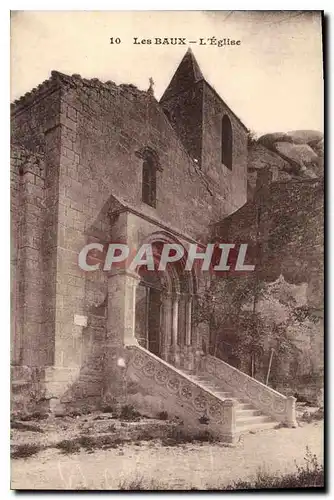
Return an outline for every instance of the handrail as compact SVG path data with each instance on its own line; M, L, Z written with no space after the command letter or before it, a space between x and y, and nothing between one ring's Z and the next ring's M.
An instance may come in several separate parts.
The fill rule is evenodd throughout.
M293 396L286 396L267 386L266 385L220 359L210 355L207 355L202 358L201 365L201 370L216 378L221 382L223 386L227 386L240 397L248 399L253 405L265 413L271 416L275 419L283 422L290 426L296 426L295 404L296 400Z
M207 393L211 396L219 400L220 400L214 392L213 392L202 384L198 382L194 382L187 374L173 366L151 352L139 345L129 345L126 349L133 350L138 350L143 352L147 356L154 359L164 366L168 369L177 374L188 381L188 382L196 387L200 387L201 390Z
M250 379L260 385L264 388L274 393L274 394L286 399L288 397L284 395L275 390L269 386L240 370L221 359L211 355L207 355L207 357L215 360L216 361L225 365L230 369L233 370L248 379Z
M141 385L145 391L150 391L153 396L158 396L164 401L168 410L186 420L194 426L201 427L200 420L203 416L208 417L208 428L228 442L234 442L236 414L235 403L232 399L222 399L200 383L191 379L189 376L139 345L131 345L126 347L130 354L127 370L127 376L129 380L135 381Z

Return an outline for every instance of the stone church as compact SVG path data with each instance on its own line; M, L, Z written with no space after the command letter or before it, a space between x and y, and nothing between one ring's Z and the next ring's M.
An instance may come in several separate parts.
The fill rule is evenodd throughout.
M89 243L124 243L134 250L145 242L159 249L163 243L179 243L186 249L192 244L205 245L230 217L247 204L250 197L248 162L249 131L204 77L190 48L184 56L159 102L155 98L152 86L145 92L132 85L121 85L52 71L50 78L12 104L12 162L11 166L12 244L12 410L20 412L65 412L74 407L98 408L105 401L131 403L152 413L164 410L181 418L191 426L198 426L204 415L210 429L232 443L244 429L276 426L278 421L295 426L295 398L284 395L209 353L210 333L208 326L194 322L194 311L208 277L185 271L176 265L161 273L149 273L141 268L132 273L122 270L85 272L78 265L78 253ZM103 262L103 255L92 251L91 262Z

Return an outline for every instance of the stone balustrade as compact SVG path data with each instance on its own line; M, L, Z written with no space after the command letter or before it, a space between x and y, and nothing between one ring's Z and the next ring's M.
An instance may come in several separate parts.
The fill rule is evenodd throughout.
M225 362L213 356L207 355L202 358L201 363L200 371L214 378L221 383L222 388L232 391L235 396L240 398L249 400L255 407L276 420L292 427L296 427L295 398L291 396L287 397L269 387L237 369Z
M179 416L187 424L199 430L208 429L225 442L233 443L236 436L236 415L235 402L231 400L221 400L210 391L194 382L185 374L140 346L127 346L129 357L127 364L127 376L128 382L135 382L142 387L144 392L160 398L169 414ZM205 420L207 424L200 423Z

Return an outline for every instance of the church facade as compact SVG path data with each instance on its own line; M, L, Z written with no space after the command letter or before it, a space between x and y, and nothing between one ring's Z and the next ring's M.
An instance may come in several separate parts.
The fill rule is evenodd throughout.
M193 323L193 311L207 279L194 271L184 272L181 266L171 266L164 272L148 272L140 268L133 272L117 268L107 272L102 269L87 273L78 266L78 254L89 243L99 243L105 249L109 243L122 243L134 250L148 242L158 251L164 243L179 243L187 250L192 243L201 247L210 241L213 226L243 206L247 200L247 128L205 79L192 52L188 50L158 103L151 88L146 93L131 85L117 85L112 81L87 80L78 75L68 76L53 70L50 78L12 105L12 224L13 231L12 280L12 358L13 406L20 410L33 408L38 403L46 408L66 410L68 406L87 404L95 405L107 397L124 398L124 382L131 393L156 395L159 405L165 399L176 412L194 421L204 412L214 416L213 421L230 437L235 434L235 404L232 398L220 398L191 377L201 366L219 378L218 373L228 380L245 377L236 389L255 394L261 409L270 408L266 413L277 419L294 423L294 401L259 385L249 377L213 358L206 359L204 350L209 341L209 328ZM90 264L104 262L104 251L90 253Z

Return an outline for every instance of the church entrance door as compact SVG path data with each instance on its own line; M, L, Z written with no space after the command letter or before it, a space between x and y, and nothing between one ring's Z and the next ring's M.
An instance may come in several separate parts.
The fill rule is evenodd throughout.
M161 357L161 346L162 342L161 335L161 291L162 289L160 280L155 272L148 273L142 273L142 279L137 290L136 301L136 337L140 345L148 350L157 356Z
M160 291L150 287L149 291L148 322L148 350L159 357L161 353L160 325L161 294Z

